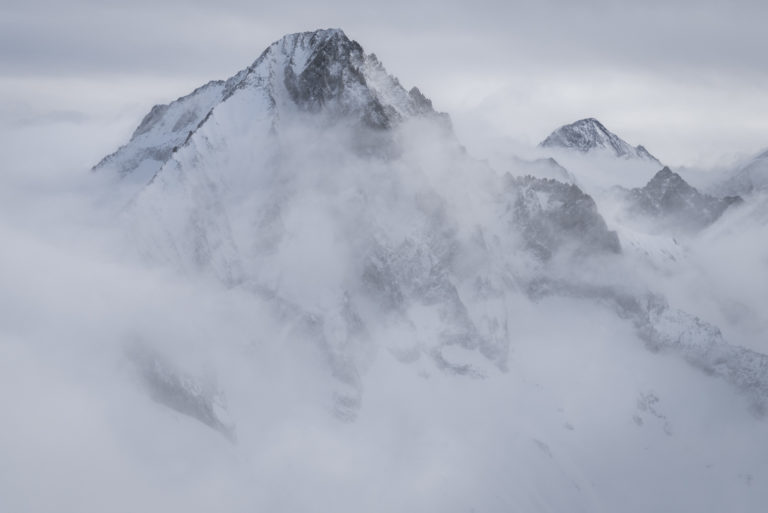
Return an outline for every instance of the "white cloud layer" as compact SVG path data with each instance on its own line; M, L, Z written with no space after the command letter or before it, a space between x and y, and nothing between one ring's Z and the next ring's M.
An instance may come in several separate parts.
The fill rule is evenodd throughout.
M695 161L702 155L751 150L764 117L755 86L765 78L738 52L767 36L751 28L762 4L745 4L741 24L720 37L723 48L705 38L729 12L720 3L648 3L621 10L599 2L583 6L550 2L537 7L479 3L471 12L451 3L381 4L374 12L357 2L281 7L266 17L263 5L246 2L206 3L35 2L3 5L0 86L0 242L0 374L7 385L0 387L0 510L37 512L234 511L661 511L762 511L768 491L768 433L749 396L726 380L729 362L716 362L710 377L667 346L654 353L618 300L559 297L530 299L520 285L540 265L523 248L497 173L463 153L435 126L415 122L394 133L402 157L391 162L346 151L359 132L292 125L283 115L276 160L254 142L258 102L221 108L193 142L173 157L184 173L166 172L127 216L141 234L164 233L160 250L138 244L114 217L120 206L108 203L114 176L85 171L125 140L152 103L165 102L212 78L223 78L246 64L282 33L322 25L341 25L407 83L420 85L441 110L455 111L459 137L480 154L507 142L521 147L575 116L596 115L631 142L644 144L664 160ZM554 258L550 275L634 291L662 291L676 305L722 325L727 339L765 353L765 201L753 203L689 244L694 255L678 261L673 238L623 231L624 253L580 261ZM427 351L443 334L435 303L409 298L390 320L362 298L357 305L372 327L369 335L340 348L317 341L344 337L352 322L340 319L339 299L356 293L371 233L393 248L410 237L419 244L412 281L422 280L438 251L458 252L448 281L437 271L429 276L459 297L479 297L463 315L509 321L508 355L447 343L441 357L474 364L485 379L446 372ZM235 424L235 443L195 417L167 407L126 356L143 342L201 388L226 391L227 420ZM183 208L210 207L210 234L231 227L255 287L226 287L203 262L204 273L189 272L190 254L176 254L189 220ZM585 157L568 169L608 177L616 162ZM733 124L732 111L745 132L715 140L706 118ZM332 412L357 392L361 401L355 422L345 422ZM604 212L611 213L603 188L582 178ZM261 226L254 223L273 202L281 210ZM530 200L550 207L548 192L534 191ZM739 96L724 108L712 100ZM278 236L263 240L270 221ZM288 299L282 304L255 285ZM639 249L625 244L647 236ZM609 229L622 228L606 213ZM510 171L529 169L511 160Z

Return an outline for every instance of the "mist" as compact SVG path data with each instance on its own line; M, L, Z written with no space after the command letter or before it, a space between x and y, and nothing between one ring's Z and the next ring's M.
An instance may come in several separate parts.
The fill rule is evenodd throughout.
M348 511L760 511L766 499L765 360L765 203L758 193L699 232L648 232L628 220L613 187L641 188L659 171L658 166L593 155L546 151L534 145L463 144L460 131L435 112L405 117L384 129L366 124L371 112L358 110L361 94L330 100L319 113L296 107L280 89L271 98L280 115L271 118L270 96L245 87L211 111L146 181L120 172L120 159L89 169L127 140L145 112L96 117L71 114L42 118L3 130L0 277L0 372L6 379L0 398L6 421L0 433L0 505L9 511ZM566 171L533 160L554 157Z

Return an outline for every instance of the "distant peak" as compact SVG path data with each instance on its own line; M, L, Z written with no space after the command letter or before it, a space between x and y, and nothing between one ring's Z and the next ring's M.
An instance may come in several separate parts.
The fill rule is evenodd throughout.
M651 187L655 184L666 184L670 185L690 187L690 186L679 174L674 172L669 167L665 166L653 176L646 186L647 187Z
M716 198L702 193L688 183L677 173L665 166L655 174L651 180L642 188L636 188L628 191L629 212L633 215L639 215L662 220L661 224L656 223L659 229L680 232L696 231L702 229L715 221L728 208L741 202L741 198L737 197Z
M599 121L595 118L589 117L562 126L550 134L545 140L540 143L540 147L573 149L585 153L595 150L608 151L618 157L629 159L646 160L659 163L659 161L642 146L634 147L610 131Z

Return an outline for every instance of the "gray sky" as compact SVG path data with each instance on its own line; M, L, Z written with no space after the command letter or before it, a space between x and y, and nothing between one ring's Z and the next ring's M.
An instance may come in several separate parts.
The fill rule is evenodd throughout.
M86 162L97 158L125 139L152 104L170 101L211 79L226 78L254 60L268 44L286 33L337 26L379 58L407 86L418 85L440 108L453 116L460 137L507 137L533 145L559 125L592 115L632 144L643 144L667 164L680 165L716 163L740 153L752 153L768 146L768 65L763 54L768 46L768 5L763 1L663 1L629 2L548 0L533 3L481 0L472 3L398 0L370 3L347 0L319 2L200 1L28 0L0 0L0 127L8 131L23 127L30 136L47 126L50 138L61 132L94 135L78 154Z

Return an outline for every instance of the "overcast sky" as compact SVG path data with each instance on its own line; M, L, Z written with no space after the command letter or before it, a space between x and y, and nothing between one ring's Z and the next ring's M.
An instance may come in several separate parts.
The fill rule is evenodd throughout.
M768 147L768 29L768 4L764 1L710 1L578 2L562 0L523 2L477 0L473 2L393 0L367 3L353 0L328 0L324 2L265 2L249 0L198 1L34 0L0 0L0 128L15 135L3 150L18 155L44 140L67 140L69 147L61 150L69 163L90 163L124 141L152 104L168 102L209 80L226 78L251 63L268 44L286 33L338 26L370 52L376 53L387 68L406 86L418 85L438 108L451 114L461 137L508 137L522 143L536 144L559 125L592 115L632 144L641 144L670 165L697 165L719 162Z

